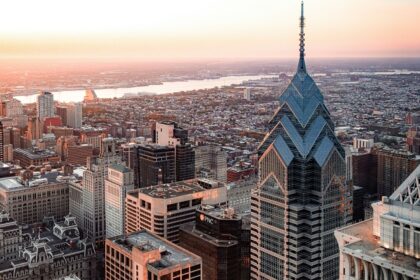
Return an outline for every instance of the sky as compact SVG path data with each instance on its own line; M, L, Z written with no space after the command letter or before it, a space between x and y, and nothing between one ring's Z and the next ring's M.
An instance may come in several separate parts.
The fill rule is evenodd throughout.
M298 56L298 20L300 12L300 0L114 0L74 0L70 1L42 0L33 1L14 0L2 2L0 6L2 13L0 20L0 58L24 57L90 58L96 57L150 60L176 60L224 58L252 59L259 58L290 58ZM354 57L420 57L420 31L419 27L420 0L305 0L305 6L307 55L315 58Z

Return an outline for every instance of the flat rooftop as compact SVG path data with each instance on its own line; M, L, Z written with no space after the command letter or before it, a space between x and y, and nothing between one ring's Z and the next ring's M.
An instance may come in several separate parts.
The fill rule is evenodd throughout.
M115 163L111 164L109 168L116 170L123 173L127 173L131 171L131 169L122 164L118 164Z
M53 156L57 156L57 155L54 151L48 150L30 149L24 149L18 148L14 150L14 152L22 155L30 159L34 160L43 158L47 158Z
M143 188L137 189L128 193L131 195L136 196L141 193L154 198L166 199L186 195L202 192L208 189L218 188L223 186L223 184L216 181L211 180L207 179L193 179L189 180L172 183L159 185Z
M190 224L186 224L181 227L181 231L187 232L188 233L204 241L205 242L210 243L215 246L229 248L227 247L237 246L239 242L233 238L229 238L228 234L223 236L226 238L218 238L215 236L208 234L207 233L197 229L195 225L192 223L188 223Z
M204 213L209 216L215 218L219 220L241 220L241 216L237 215L231 207L231 209L227 208L216 207L211 205L203 205L197 210L200 212ZM229 211L233 211L230 214Z
M195 262L200 261L199 257L176 245L145 230L133 233L127 236L119 236L108 239L130 253L134 247L145 253L158 249L161 254L161 259L152 263L148 264L157 269L161 269L182 264L190 263L194 264Z
M56 171L52 171L44 174L34 174L33 178L29 180L29 183L33 183L33 185L31 186L25 185L21 179L17 176L10 177L0 178L0 189L2 189L8 191L13 191L25 188L29 188L34 187L45 184L45 178L49 185L50 184L59 183L64 182L66 177L60 172ZM39 184L35 183L39 180ZM44 179L43 182L41 182L41 179Z
M418 259L380 246L379 239L373 235L373 218L362 222L351 225L338 230L338 231L355 237L361 240L344 246L345 250L353 252L357 255L361 254L375 260L380 260L381 263L387 263L393 266L395 266L416 274L420 277L420 267L417 266Z

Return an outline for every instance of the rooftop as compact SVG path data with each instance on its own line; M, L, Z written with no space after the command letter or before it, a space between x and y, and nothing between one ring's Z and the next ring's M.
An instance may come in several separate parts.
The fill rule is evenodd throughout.
M114 163L110 165L110 168L118 171L123 173L127 173L132 171L131 169L122 164L121 164Z
M200 238L200 239L212 244L218 247L229 247L236 246L238 245L238 241L233 238L232 236L228 235L224 235L223 238L219 238L215 236L206 233L202 231L197 229L195 225L192 223L182 225L181 230Z
M217 207L210 205L202 205L200 209L198 209L198 211L204 213L209 216L215 218L219 220L241 220L241 216L240 216L236 214L235 213L233 208L225 208Z
M11 191L19 190L24 188L28 188L35 187L41 185L48 184L61 183L69 180L73 178L73 176L69 177L63 175L63 173L56 171L51 171L53 172L48 172L44 174L36 173L35 171L33 178L28 180L27 185L19 176L0 178L0 189Z
M18 148L14 150L15 153L22 154L22 155L27 157L30 159L35 159L46 158L52 156L56 156L57 154L53 151L49 150L31 149L24 149Z
M134 247L145 253L155 250L159 250L161 254L161 259L148 264L157 269L162 269L173 266L188 263L196 262L200 260L199 257L176 245L145 230L133 233L127 236L119 236L108 239L113 242L122 248L129 252L131 252Z
M205 191L207 189L218 188L223 186L223 184L213 180L205 179L199 178L201 179L194 179L172 183L153 186L139 189L129 192L130 195L137 196L140 192L150 197L164 199L176 197Z
M45 224L41 226L37 225L32 226L24 225L22 229L22 235L26 241L30 241L29 244L23 242L22 245L24 245L23 251L32 253L36 253L36 246L44 246L50 250L54 258L66 257L67 255L82 254L90 246L94 252L93 245L88 241L79 239L79 236L70 230L66 231L62 238L60 238L53 233L53 227L52 227ZM0 263L0 271L14 268L18 264L24 264L29 262L23 257L19 257L13 260L5 261Z
M391 265L399 267L405 270L420 276L420 267L417 265L418 259L380 246L379 239L373 235L373 218L362 222L351 225L338 230L336 231L355 237L356 242L351 243L344 246L344 252L357 255L362 255L370 259L379 261L382 263L387 263Z

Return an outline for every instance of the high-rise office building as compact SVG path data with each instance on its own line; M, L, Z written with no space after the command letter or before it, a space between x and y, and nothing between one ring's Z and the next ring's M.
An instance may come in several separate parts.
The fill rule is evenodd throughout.
M100 156L89 158L87 164L87 169L83 173L82 185L83 187L83 224L81 227L88 238L94 241L100 246L105 239L106 230L105 209L105 180L107 176L107 171L110 165L122 163L120 157L116 154L115 141L113 138L104 138L102 141Z
M381 147L375 147L372 151L373 155L376 159L377 165L377 188L378 198L381 198L383 196L390 196L394 192L396 187L400 185L408 176L420 163L420 159L414 154L404 150L397 150L385 146Z
M53 94L49 92L41 92L37 97L37 117L41 120L42 120L46 117L53 117L54 115L54 101Z
M269 131L259 148L259 180L257 188L252 194L251 209L251 279L288 279L292 280L327 279L338 279L339 250L333 230L352 221L351 208L352 187L348 185L346 174L346 154L334 133L334 125L325 106L322 93L307 72L304 58L305 52L303 3L302 3L300 25L300 57L296 74L280 97L280 107L269 124Z
M75 103L70 103L58 106L56 108L57 115L61 118L63 125L65 125L72 128L77 129L81 128L82 124L83 105L80 101Z
M66 117L67 122L66 125L68 126L76 129L81 128L82 124L83 110L83 104L80 102L76 102L78 103L74 103L68 104L67 109L67 119Z
M132 169L134 173L134 184L137 188L139 185L139 172L138 165L139 165L137 149L137 144L133 143L125 143L127 144L122 144L120 147L120 153L122 160L128 168Z
M175 148L175 155L176 161L175 165L176 181L181 181L195 178L195 153L192 145L187 143L188 141L188 131L180 127L177 123L169 121L156 122L155 135L155 143L162 146L169 146Z
M336 230L335 235L340 247L340 273L339 280L356 279L404 279L409 280L420 279L420 182L420 165L413 172L396 190L390 197L383 197L381 201L373 204L373 218Z
M56 113L61 119L63 125L67 125L67 113L68 107L65 105L58 105L60 106L56 106Z
M175 148L170 146L163 146L155 144L142 144L137 146L138 159L139 187L146 187L156 185L160 183L170 183L176 181L175 158Z
M172 146L183 145L188 142L188 131L180 127L176 122L168 121L162 121L156 123L154 141L156 143L163 146Z
M195 167L196 177L203 177L217 180L223 182L227 182L227 153L218 146L212 145L208 145L204 146L199 146L195 148Z
M186 144L182 145L178 145L175 147L176 167L176 181L181 181L185 180L192 179L195 177L195 154L194 149L191 144Z
M134 189L134 173L132 170L121 164L111 164L107 171L108 175L105 181L105 206L106 228L106 234L107 238L118 236L124 234L125 228L125 203L126 193Z
M179 245L202 258L203 266L203 280L214 280L212 279L225 280L230 279L232 280L249 279L249 261L249 240L243 239L242 217L235 214L233 208L222 208L211 206L203 206L195 212L195 223L183 225L180 229L180 240ZM245 250L247 254L241 254Z
M222 183L205 179L194 179L175 183L158 185L134 190L127 193L126 200L126 233L134 232L143 229L147 229L172 242L178 242L179 238L179 227L183 224L194 221L195 211L201 204L226 204L227 197L226 186Z
M128 235L114 237L106 240L105 247L105 280L147 280L200 280L202 275L201 270L201 258L174 244L146 230L142 230Z

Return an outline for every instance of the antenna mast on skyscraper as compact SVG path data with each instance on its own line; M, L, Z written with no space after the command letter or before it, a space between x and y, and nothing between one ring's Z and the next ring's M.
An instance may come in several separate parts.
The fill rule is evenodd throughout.
M305 25L304 10L304 1L302 0L301 4L301 8L300 27L300 42L299 46L300 46L299 52L300 50L300 55L298 68L298 72L306 72L306 67L304 58L305 56L305 36L304 29Z

